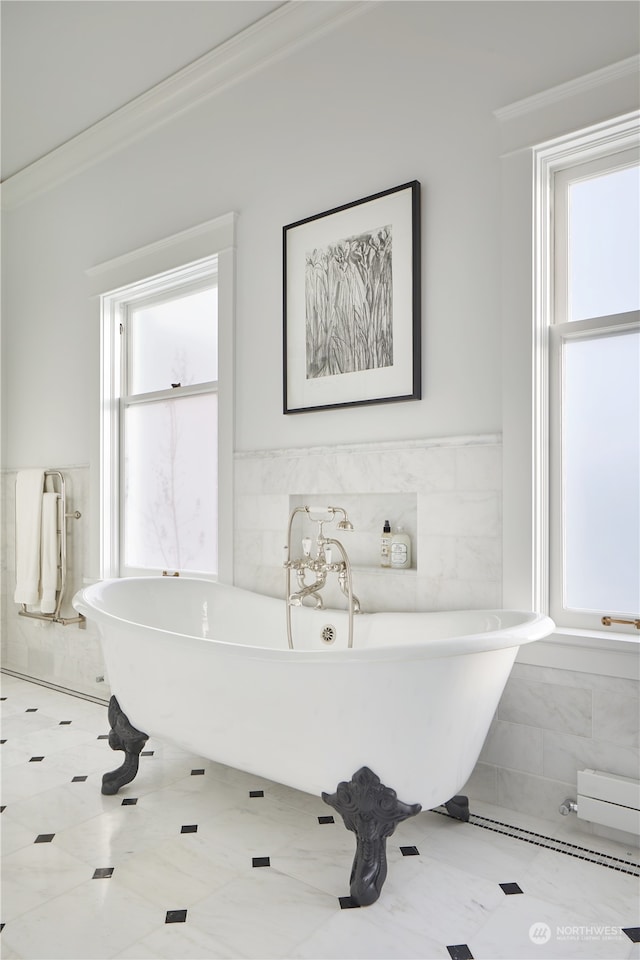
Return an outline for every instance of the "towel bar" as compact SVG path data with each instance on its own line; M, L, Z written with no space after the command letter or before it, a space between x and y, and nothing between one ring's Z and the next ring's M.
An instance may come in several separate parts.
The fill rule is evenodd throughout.
M66 512L66 497L65 480L61 471L52 469L44 472L45 477L57 478L60 490L55 490L58 497L60 523L58 531L60 538L59 567L60 573L60 585L57 591L56 606L54 612L49 614L41 613L33 613L28 610L27 604L23 603L18 611L19 616L66 625L76 623L82 628L85 624L86 620L82 614L72 617L60 617L61 608L65 593L67 570L67 542L66 519L81 519L81 511Z

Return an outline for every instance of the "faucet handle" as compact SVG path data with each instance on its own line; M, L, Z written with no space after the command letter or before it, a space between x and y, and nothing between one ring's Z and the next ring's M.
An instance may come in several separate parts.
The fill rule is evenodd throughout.
M302 540L302 546L303 552L306 557L309 557L311 553L311 547L312 541L310 537L304 537Z
M326 563L331 564L332 562L332 547L330 546L325 546L324 550L325 558Z

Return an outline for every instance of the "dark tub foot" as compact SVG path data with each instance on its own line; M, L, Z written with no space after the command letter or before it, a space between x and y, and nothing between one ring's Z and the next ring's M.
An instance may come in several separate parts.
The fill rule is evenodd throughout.
M115 696L111 696L108 711L108 717L111 728L109 735L109 745L114 750L121 750L125 752L125 759L122 765L117 769L104 774L102 780L102 793L108 795L116 794L121 787L134 779L138 771L139 761L139 755L149 737L132 726L127 717L122 711Z
M346 827L356 834L356 851L350 878L350 892L352 901L360 906L369 905L378 899L387 874L386 849L386 838L391 836L399 823L421 811L421 804L406 804L398 800L396 792L382 784L378 776L366 767L361 767L353 776L351 782L340 782L334 794L322 793L322 799L334 808L342 817Z
M457 795L444 804L450 816L457 819L465 822L469 821L470 814L468 797L461 795Z

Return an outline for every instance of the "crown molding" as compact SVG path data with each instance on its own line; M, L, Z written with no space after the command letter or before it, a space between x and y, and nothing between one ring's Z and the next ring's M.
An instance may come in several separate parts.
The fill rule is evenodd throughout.
M4 181L2 185L2 208L12 209L76 175L230 86L246 78L377 4L381 0L341 0L337 2L309 2L305 0L288 0L282 6L65 143Z
M553 87L542 92L497 109L492 113L501 124L580 94L586 93L593 89L615 81L640 74L640 54L628 58L575 79Z

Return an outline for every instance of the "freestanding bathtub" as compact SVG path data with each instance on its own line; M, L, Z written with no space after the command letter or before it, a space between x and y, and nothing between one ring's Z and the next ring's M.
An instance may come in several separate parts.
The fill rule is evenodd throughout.
M170 742L199 755L321 796L339 811L358 840L351 880L351 897L362 906L378 898L386 872L384 842L403 818L451 801L466 782L476 762L519 646L547 636L555 625L546 615L502 610L423 613L363 613L355 617L353 647L347 648L347 611L293 608L293 651L287 647L284 601L209 581L179 577L151 577L102 581L80 591L73 599L74 608L98 625L112 697L109 709L111 747L126 751L123 767L104 775L102 792L113 793L136 776L139 753L149 735ZM465 819L464 797L449 808Z

